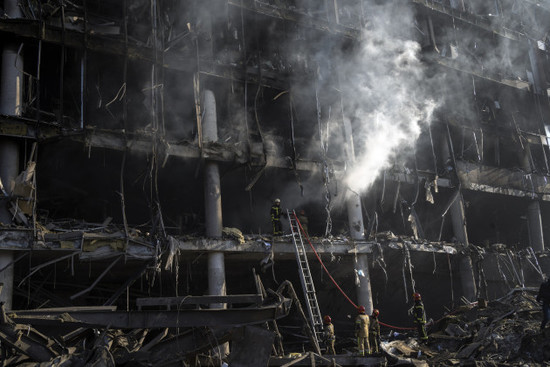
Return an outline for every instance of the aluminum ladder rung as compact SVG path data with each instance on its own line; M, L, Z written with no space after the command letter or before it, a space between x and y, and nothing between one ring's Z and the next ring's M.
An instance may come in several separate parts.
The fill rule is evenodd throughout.
M299 273L306 302L306 306L313 330L313 334L317 345L322 338L323 328L321 313L317 299L313 280L311 274L306 252L299 224L294 211L287 210L287 217L289 221L292 234L292 238L295 249L296 258L299 265Z

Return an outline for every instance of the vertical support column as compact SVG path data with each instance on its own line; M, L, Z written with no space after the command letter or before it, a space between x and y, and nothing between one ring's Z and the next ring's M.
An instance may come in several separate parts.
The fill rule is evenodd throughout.
M18 143L12 139L6 138L0 138L0 178L8 194L12 193L9 191L10 183L17 176L19 167L19 150ZM0 269L7 268L0 273L0 281L3 285L0 295L0 302L4 302L5 310L12 310L13 286L14 270L13 265L8 266L13 260L13 251L5 250L0 250ZM12 216L9 210L9 200L2 200L0 203L0 222L5 225L12 224ZM0 110L0 113L4 113L4 110ZM4 94L1 95L3 99Z
M453 233L458 242L468 246L469 244L466 222L466 217L464 207L464 199L461 192L458 192L458 195L450 208L450 212L453 230ZM467 255L460 260L459 269L463 296L472 301L475 300L477 294L477 290L472 262L470 257ZM455 163L455 157L450 153L454 151L452 148L452 142L448 133L447 134L447 138L442 141L447 141L447 144L442 144L442 151L443 161L446 162L450 160ZM453 164L455 171L457 166Z
M454 235L457 240L465 245L469 244L467 232L465 211L464 208L464 200L461 192L459 192L457 197L451 205L450 210L453 232ZM456 172L455 157L451 154L454 150L451 145L452 145L450 134L448 131L444 134L443 141L448 143L441 144L441 154L444 162L453 162L453 167ZM458 176L456 178L458 181Z
M346 202L348 221L350 229L350 234L353 240L364 240L364 226L362 214L362 208L360 199L359 195L349 190L348 190L346 194L347 195Z
M217 163L207 160L205 164L204 181L205 179L205 212L206 236L212 238L221 238L222 234L222 223L221 194L219 170ZM208 273L209 295L226 295L226 289L224 255L223 252L211 252L208 256ZM218 140L217 129L216 104L214 93L207 89L204 93L204 103L203 136L204 142L214 142ZM210 305L213 308L226 308L224 303Z
M339 23L339 15L338 4L338 0L333 0L334 8L335 17L335 21L338 25Z
M21 55L18 55L18 50L17 45L9 43L5 45L2 51L0 94L0 113L8 115L17 116L21 115L22 94L23 88L22 84L23 78L22 74L17 68L23 69L23 59Z
M544 241L543 230L543 226L541 214L540 204L538 200L533 200L528 204L527 211L528 224L531 244L532 247L535 252L542 252L545 250Z
M355 266L355 270L358 275L359 282L356 286L357 301L358 306L364 306L367 314L369 315L372 314L373 308L372 293L369 270L368 267L368 257L365 253L357 254Z
M23 69L23 60L22 56L17 54L18 49L17 44L11 43L6 43L2 51L2 58L0 76L0 113L7 115L17 116L21 115L23 83L23 75L18 69ZM19 145L16 140L9 138L2 138L0 141L0 178L9 195L10 183L17 176L19 169ZM8 267L0 273L0 281L3 285L0 295L0 301L4 303L6 310L12 309L13 285L13 265ZM17 0L4 0L4 12L11 18L21 18L21 12ZM8 205L8 201L4 200L0 202L0 222L4 224L11 224L12 220ZM4 268L13 261L13 251L0 250L0 269Z
M459 192L458 196L451 206L450 211L452 222L453 232L455 237L457 241L465 245L469 245L466 223L465 213L464 206L464 200L461 192Z
M472 262L470 256L466 254L460 259L459 268L462 291L463 295L470 301L475 301L477 294L477 287L475 281L475 277ZM464 201L461 193L459 193L455 201L452 205L450 209L452 220L453 232L457 241L467 246L469 245L468 237L466 227L464 207Z
M528 53L531 67L531 71L533 76L533 87L535 93L543 96L547 96L546 86L546 79L544 69L539 58L537 41L529 40L529 48Z
M462 292L465 298L471 301L475 301L477 296L477 290L471 257L469 255L465 255L460 259L459 266L460 276L462 288Z
M542 101L547 101L546 76L539 57L538 47L535 41L529 41L529 56L533 78L533 85L535 93L535 98L539 99L538 107L540 110L541 119L540 124L543 130L550 113L548 103ZM537 252L544 251L543 225L542 220L539 199L533 199L528 205L527 212L529 235L531 243L531 247ZM529 144L525 150L523 161L524 170L530 174L535 167L531 166L529 158L531 154ZM542 154L546 154L545 150Z
M368 264L368 257L366 253L358 253L355 265L355 271L359 282L356 285L356 289L358 305L364 306L367 313L370 315L373 309L372 294ZM347 194L347 207L348 219L352 240L364 240L364 227L361 208L361 204L359 196L355 193L348 191Z
M526 214L528 223L529 238L531 246L535 252L542 252L545 248L544 243L543 226L539 199L534 198L529 201ZM520 154L520 160L523 169L526 173L530 173L533 171L530 158L531 154L529 142L525 142L525 149Z
M0 113L13 116L20 116L21 112L23 87L23 73L19 70L23 70L23 57L18 54L18 44L11 42L6 42L2 50L2 57L0 77ZM4 0L4 11L8 18L20 18L22 14L19 7L18 0Z
M372 294L368 264L368 258L366 253L359 253L357 256L354 269L357 275L358 283L356 287L358 305L365 307L366 312L370 315L373 309ZM347 212L351 238L355 241L359 241L364 240L364 227L361 202L359 194L348 189L346 200ZM353 143L351 122L345 117L343 117L345 139L346 143L346 154L349 162L353 162L355 156Z

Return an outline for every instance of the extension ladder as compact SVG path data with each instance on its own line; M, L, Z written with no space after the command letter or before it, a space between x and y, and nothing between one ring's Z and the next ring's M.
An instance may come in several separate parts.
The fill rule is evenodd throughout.
M287 210L287 217L289 221L294 245L297 262L299 266L299 273L306 302L306 306L310 320L314 337L317 344L322 340L323 326L323 322L318 302L317 300L315 288L311 274L302 236L302 233L299 222L294 211Z

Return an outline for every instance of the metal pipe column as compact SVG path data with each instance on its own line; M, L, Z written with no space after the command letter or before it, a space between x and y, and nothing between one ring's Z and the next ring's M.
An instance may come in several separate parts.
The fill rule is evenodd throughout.
M369 270L368 267L368 257L366 253L357 254L356 261L354 265L357 280L356 289L358 306L364 306L367 313L370 315L373 309L372 294ZM363 219L361 202L359 194L348 189L346 195L346 204L351 238L355 241L365 241ZM343 117L345 138L348 143L346 146L346 154L349 162L354 162L355 155L354 151L352 135L352 129L350 120Z
M535 252L543 252L545 248L544 244L543 225L542 221L540 203L536 197L528 202L526 217L527 216L530 245ZM530 160L531 152L529 143L525 143L525 149L520 153L520 158L523 170L528 174L532 173L533 169Z
M461 191L451 205L449 210L450 212L454 237L455 237L457 241L465 245L469 245L466 223L466 219L464 207L464 200ZM450 161L455 162L455 158L452 157L450 144L453 142L449 141L450 137L445 132L442 140L448 142L441 144L441 154L443 158L443 162L448 162ZM454 171L457 168L453 165Z
M471 301L475 301L477 297L477 287L475 281L475 277L472 262L470 257L467 253L466 255L460 255L459 269L462 291L464 297ZM468 235L467 233L464 206L464 200L461 193L459 192L457 197L450 210L452 220L453 232L457 241L467 246L469 245Z
M355 264L355 270L358 281L356 288L358 305L364 306L367 313L370 315L373 309L372 294L368 264L368 258L366 253L357 254L357 258ZM347 209L348 219L352 240L364 240L364 228L361 205L359 195L349 190L347 191Z
M535 252L543 252L545 249L544 243L543 226L541 214L540 203L538 200L533 200L528 204L527 211L528 222L530 238L532 247Z
M356 290L357 296L358 306L364 306L367 314L371 315L373 310L372 291L371 287L370 276L368 266L368 258L367 254L358 254L355 265L355 270L359 281L356 285Z
M477 287L475 281L474 273L473 268L471 257L469 255L465 255L460 258L459 265L460 276L462 289L462 292L465 298L472 302L476 300L477 296Z
M0 75L0 114L15 116L21 115L23 73L17 69L23 70L23 57L17 53L18 49L17 45L12 43L6 43L2 51L2 61ZM19 171L19 144L15 139L7 138L0 138L0 178L8 194L11 194L10 189L10 183L17 175ZM10 266L0 273L0 283L4 283L0 296L0 301L4 303L7 310L12 309L13 285L13 266ZM21 13L17 0L4 0L4 11L9 18L21 18ZM12 224L12 219L7 200L0 201L0 222L4 224ZM13 251L0 250L0 270L11 263L13 259Z
M451 217L453 232L454 236L458 242L468 246L469 242L466 223L466 218L464 206L464 199L461 190L449 209ZM462 292L467 299L471 301L475 300L477 295L477 289L473 267L471 259L469 255L465 255L460 259L459 268ZM450 160L454 162L454 157L451 157L450 141L446 138L447 144L442 144L442 151L443 161L446 162Z
M535 198L528 204L527 213L531 246L536 252L541 252L545 250L543 231L543 225L539 199ZM531 71L533 75L533 80L535 96L541 100L547 101L548 96L547 91L545 71L539 56L537 41L528 41L529 48L528 53L531 66ZM529 158L531 155L529 143L527 143L524 155L523 165L526 172L531 173L535 167L532 167ZM549 110L547 104L542 103L541 110L541 120L540 125L541 127L547 123Z
M453 231L455 237L457 241L467 246L469 243L466 225L466 220L464 206L464 200L461 192L460 192L450 208L450 212L451 216Z
M16 178L19 170L19 147L17 142L12 139L6 138L0 138L0 178L8 194L12 194L9 190L10 182ZM9 266L8 265L13 261L13 251L5 250L0 250L0 269L7 267L4 271L0 272L0 281L3 285L0 295L0 301L4 303L6 310L11 310L12 306L14 269L13 265ZM0 223L7 225L12 224L12 216L9 210L9 200L2 200L0 206Z
M222 217L221 200L220 177L217 163L212 161L206 160L205 165L204 177L205 185L205 214L206 236L210 238L222 238ZM211 252L208 256L208 273L209 295L226 295L226 286L224 256L223 252ZM218 140L217 128L216 103L214 93L207 89L204 94L203 142L210 142L214 142ZM212 304L210 308L225 308L225 304L220 303L218 304Z

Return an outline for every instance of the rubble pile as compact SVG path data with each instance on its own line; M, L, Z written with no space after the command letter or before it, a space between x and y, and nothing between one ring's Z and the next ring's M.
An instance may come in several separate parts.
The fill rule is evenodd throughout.
M386 351L393 355L408 358L411 364L416 365L423 362L433 366L542 366L550 363L550 329L540 330L542 314L540 305L535 300L535 288L522 288L514 290L504 297L488 303L482 300L473 304L462 306L432 325L428 345L420 345L413 339L391 341L385 344Z
M43 367L50 366L65 367L166 366L220 365L222 356L220 350L224 343L232 342L232 353L227 360L236 365L266 365L274 342L275 332L266 329L264 325L288 314L293 301L269 289L267 298L256 294L250 295L164 297L139 298L136 302L138 311L118 311L115 306L77 307L6 311L0 303L0 366ZM231 306L227 309L216 309L203 306L221 302ZM246 348L253 346L252 351Z

